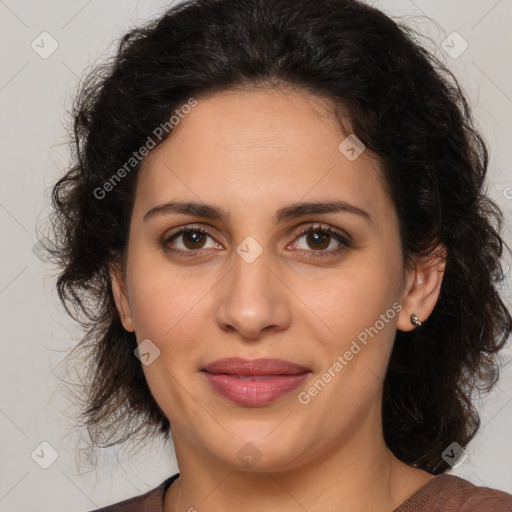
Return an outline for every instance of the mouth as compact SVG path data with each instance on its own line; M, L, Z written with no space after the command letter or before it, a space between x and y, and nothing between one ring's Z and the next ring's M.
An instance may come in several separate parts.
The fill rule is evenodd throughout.
M309 375L311 371L303 366L280 359L258 359L248 360L237 358L230 358L215 361L204 367L201 371L215 392L234 403L241 405L254 407L266 405L275 401L298 387Z

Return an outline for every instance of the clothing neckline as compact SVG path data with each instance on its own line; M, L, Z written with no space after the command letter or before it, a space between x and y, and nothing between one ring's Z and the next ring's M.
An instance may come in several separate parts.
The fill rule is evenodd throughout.
M408 507L415 502L425 494L430 492L431 488L439 485L444 479L448 478L450 479L455 477L446 473L440 473L442 474L434 475L431 479L418 489L404 501L395 508L392 512L401 512L403 507ZM166 493L174 481L181 475L179 472L167 478L161 485L162 491L161 505L162 503L162 512L164 504Z

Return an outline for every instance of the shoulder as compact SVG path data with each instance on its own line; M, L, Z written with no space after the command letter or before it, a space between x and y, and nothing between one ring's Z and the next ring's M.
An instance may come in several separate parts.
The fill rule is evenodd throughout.
M443 487L439 498L449 504L451 500L460 507L460 510L475 512L492 510L496 512L512 512L512 495L496 489L475 485L464 479L451 475L439 475L443 477Z
M462 478L447 474L441 474L432 479L394 511L399 512L429 511L436 512L454 511L465 512L512 512L512 495L502 491L486 487L478 486Z
M162 512L165 492L170 485L179 475L179 473L170 477L164 481L158 486L145 493L117 503L92 511L93 512Z

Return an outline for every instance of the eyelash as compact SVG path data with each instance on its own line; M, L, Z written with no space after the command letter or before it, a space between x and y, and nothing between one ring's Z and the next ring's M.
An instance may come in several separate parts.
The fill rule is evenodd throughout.
M325 227L320 224L316 224L304 228L297 234L294 240L301 239L305 234L320 232L331 236L340 243L340 247L329 251L321 250L307 250L299 249L299 251L305 251L311 254L307 257L315 258L327 257L335 255L341 252L345 249L352 247L352 241L349 236L341 232L330 227ZM173 239L187 233L202 233L214 238L212 233L206 228L192 225L184 227L165 239L163 245L165 250L173 254L186 257L194 257L204 249L190 250L173 249L169 244Z

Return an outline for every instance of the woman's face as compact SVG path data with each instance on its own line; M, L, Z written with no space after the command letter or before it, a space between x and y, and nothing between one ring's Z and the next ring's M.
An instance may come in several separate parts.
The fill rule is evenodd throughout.
M124 326L134 327L141 349L144 372L153 395L170 422L177 455L254 471L291 469L347 446L365 448L364 440L379 438L383 378L397 327L409 331L411 309L406 305L412 274L404 272L397 216L378 173L378 162L352 138L346 141L327 112L328 104L304 92L262 89L250 91L218 93L198 102L176 128L171 137L148 156L139 177L130 230L125 281L116 276L118 304L124 309ZM290 366L227 365L222 363L206 372L205 367L225 358L285 360ZM252 381L239 379L235 374L249 375L252 369L268 377ZM173 208L170 203L195 203L196 208ZM320 206L337 202L338 208Z

